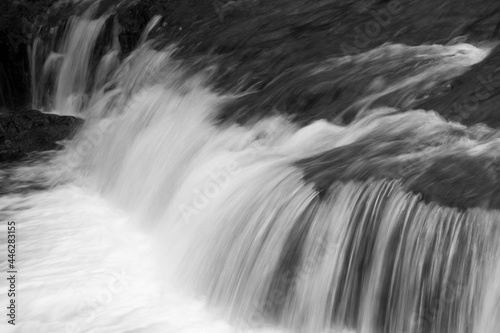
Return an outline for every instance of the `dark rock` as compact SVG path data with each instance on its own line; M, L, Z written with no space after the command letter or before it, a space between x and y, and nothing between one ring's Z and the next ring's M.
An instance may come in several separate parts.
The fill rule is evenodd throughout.
M5 112L0 114L0 162L10 162L21 159L31 152L40 151L55 150L61 147L57 142L71 137L83 122L81 119L69 116L60 116L53 114L46 114L32 109L27 111Z

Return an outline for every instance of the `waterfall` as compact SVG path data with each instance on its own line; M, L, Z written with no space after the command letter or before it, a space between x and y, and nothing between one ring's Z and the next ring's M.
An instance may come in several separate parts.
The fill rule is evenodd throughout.
M175 56L175 46L157 50L147 36L160 20L157 16L148 25L133 53L122 55L117 38L120 29L116 20L108 40L114 41L104 51L95 53L98 36L105 33L108 16L94 18L88 13L69 20L60 50L41 51L43 41L37 39L33 47L33 59L45 53L42 71L32 62L34 105L45 100L46 111L86 117L84 128L59 152L51 152L46 160L8 169L10 186L39 185L38 191L14 193L0 197L2 216L19 222L20 293L24 299L20 331L69 332L230 332L493 333L498 329L500 287L499 204L494 198L496 173L492 168L500 156L498 131L484 126L470 127L447 121L431 110L400 110L374 105L384 98L395 98L410 106L414 100L486 58L491 48L467 44L412 46L386 44L360 55L334 58L322 63L312 63L276 79L262 95L250 93L237 96L217 93L212 86L213 72L209 68L194 74ZM366 95L340 111L361 110L349 125L320 120L300 125L289 115L276 113L251 117L249 122L221 121L221 115L243 98L259 107L303 79L314 85L318 77L330 78L330 70L337 69L345 76L366 73L366 68L390 72L390 84L375 75Z
M52 111L67 115L77 115L85 108L92 90L92 78L91 73L95 70L92 64L97 40L105 26L108 16L103 16L97 19L92 19L95 9L94 5L81 16L72 16L67 23L67 27L61 40L57 40L53 28L48 34L51 40L45 46L38 36L34 41L30 58L30 63L32 95L32 107L44 107ZM102 63L96 71L98 75L96 85L102 79L102 75L106 75L106 68L112 65L113 59L117 57L117 41L111 46L115 48L111 50L103 57ZM46 97L52 95L52 101L44 104L40 99ZM40 63L43 62L42 73L39 73ZM57 60L57 68L53 62Z
M77 114L80 109L85 105L85 95L87 84L90 58L96 42L97 37L105 22L105 17L95 20L80 19L70 22L71 27L66 36L63 48L63 53L65 56L57 82L57 92L55 100L55 109L66 114Z

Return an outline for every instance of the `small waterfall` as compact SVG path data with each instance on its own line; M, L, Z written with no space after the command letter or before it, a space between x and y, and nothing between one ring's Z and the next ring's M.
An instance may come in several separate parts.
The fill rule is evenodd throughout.
M32 108L37 108L40 104L39 102L40 94L38 90L37 82L39 81L38 76L38 71L37 73L38 67L37 61L39 58L39 53L40 39L36 37L33 43L33 47L28 49L29 51L30 67L31 89L31 99L32 97L31 104Z
M192 332L246 332L469 333L495 333L498 326L500 284L499 209L495 185L500 135L494 130L480 126L469 127L446 121L431 110L398 110L374 105L384 98L398 99L407 107L417 98L482 61L491 49L465 44L451 46L431 45L424 46L386 45L360 55L337 58L321 63L311 63L282 75L261 92L232 96L215 93L211 86L213 72L210 68L192 75L183 62L173 57L174 46L157 51L146 38L161 19L155 16L145 30L136 49L130 55L122 55L117 37L120 29L115 19L110 44L97 57L94 53L99 35L106 33L107 16L91 20L90 11L69 21L60 50L43 49L41 40L34 41L32 71L35 104L42 103L55 112L86 117L82 131L47 163L11 170L14 181L37 180L49 193L10 196L0 203L10 217L24 207L26 249L25 271L42 280L51 274L38 266L44 260L55 265L62 259L70 278L91 288L100 283L85 278L86 270L101 275L106 267L127 272L131 290L111 296L108 309L87 302L82 311L73 296L73 286L59 278L37 290L37 280L26 276L26 292L38 301L26 306L34 327L40 321L48 331L59 329L70 318L84 331L180 331L188 321ZM298 125L290 114L261 114L263 108L300 84L310 84L313 90L339 81L365 74L376 69L361 97L337 113L361 110L350 124L315 121ZM236 122L239 103L253 103L246 122ZM36 244L36 229L45 227L39 216L51 218ZM47 55L40 76L37 67L39 54ZM178 321L180 311L197 318ZM39 292L51 306L45 314ZM93 315L91 322L80 317L86 310ZM54 300L47 296L58 282ZM61 212L50 211L59 201ZM343 74L333 78L333 68ZM68 240L59 245L58 236ZM196 300L185 306L185 299ZM462 192L454 193L458 183Z
M62 40L56 40L55 28L49 29L48 38L52 40L44 43L39 37L35 38L30 56L30 63L32 94L32 104L34 108L43 107L65 115L79 115L81 110L85 108L92 93L94 69L92 63L97 40L105 27L108 16L102 16L96 19L92 19L95 9L94 4L81 16L74 16L69 19ZM98 85L109 66L112 71L112 66L119 52L115 47L120 45L115 41L113 50L108 51L96 72L98 76L96 85ZM48 96L54 98L50 102L42 100Z
M95 20L84 18L79 19L73 18L70 23L70 28L67 32L63 46L62 52L65 56L57 81L56 95L54 103L56 109L62 114L76 115L86 104L87 95L86 95L89 73L90 59L98 36L104 26L107 17L102 17Z

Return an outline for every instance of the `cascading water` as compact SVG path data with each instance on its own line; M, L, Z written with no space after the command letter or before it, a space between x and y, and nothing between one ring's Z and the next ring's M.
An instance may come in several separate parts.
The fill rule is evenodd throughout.
M407 106L419 96L484 59L490 50L466 44L421 46L385 45L358 56L332 59L311 72L308 65L301 75L317 75L329 68L355 64L398 73L390 85L374 80L368 95L351 106L364 109L348 127L320 121L301 127L285 116L268 116L243 125L218 120L220 108L233 97L213 93L208 74L187 75L180 62L171 58L173 48L154 50L146 37L159 19L150 22L136 50L123 60L116 40L99 62L94 76L88 73L93 50L107 19L84 16L70 20L61 53L49 53L36 86L47 93L42 83L55 79L53 104L47 103L56 113L81 114L88 120L80 133L50 160L10 169L10 186L34 183L43 189L0 197L2 220L16 220L19 227L19 326L0 324L3 332L291 332L492 333L497 331L500 293L498 203L476 195L466 209L454 204L455 193L426 194L419 186L442 161L494 164L500 155L498 132L484 127L467 127L446 121L431 111L415 110L399 113L387 108L369 108L383 97L401 99ZM441 172L450 178L461 179L452 167ZM461 196L469 198L468 187ZM2 257L0 267L7 265Z

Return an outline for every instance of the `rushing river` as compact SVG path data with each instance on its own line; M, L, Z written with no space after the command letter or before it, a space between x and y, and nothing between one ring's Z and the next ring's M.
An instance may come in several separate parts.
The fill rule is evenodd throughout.
M402 113L379 105L384 98L399 99L405 105L486 58L492 48L468 44L411 46L387 44L359 55L342 57L302 69L298 76L313 78L335 67L345 76L370 75L364 68L395 73L390 82L373 79L367 93L344 110L360 110L348 126L322 120L304 124L276 112L247 122L220 121L220 110L236 97L215 93L209 73L187 74L183 63L173 58L174 45L158 51L147 36L159 19L155 18L146 29L136 50L123 60L115 37L96 67L90 66L92 54L107 17L91 19L85 15L72 18L57 49L51 49L38 39L33 46L33 74L33 104L48 112L83 117L86 124L62 151L39 155L36 160L2 171L3 185L14 190L0 197L1 220L17 222L18 320L15 326L0 322L1 332L51 333L102 332L228 332L495 333L500 325L500 239L498 203L482 197L462 204L474 184L463 183L463 193L456 193L454 187L429 198L422 194L431 174L437 179L460 179L460 170L491 162L500 156L500 133L484 126L468 127L445 120L431 110L412 110ZM286 77L276 79L274 92L288 89ZM0 271L7 271L7 258L0 257ZM7 280L1 278L0 290L8 290ZM249 101L259 108L261 102L250 96ZM0 238L7 239L3 221Z

